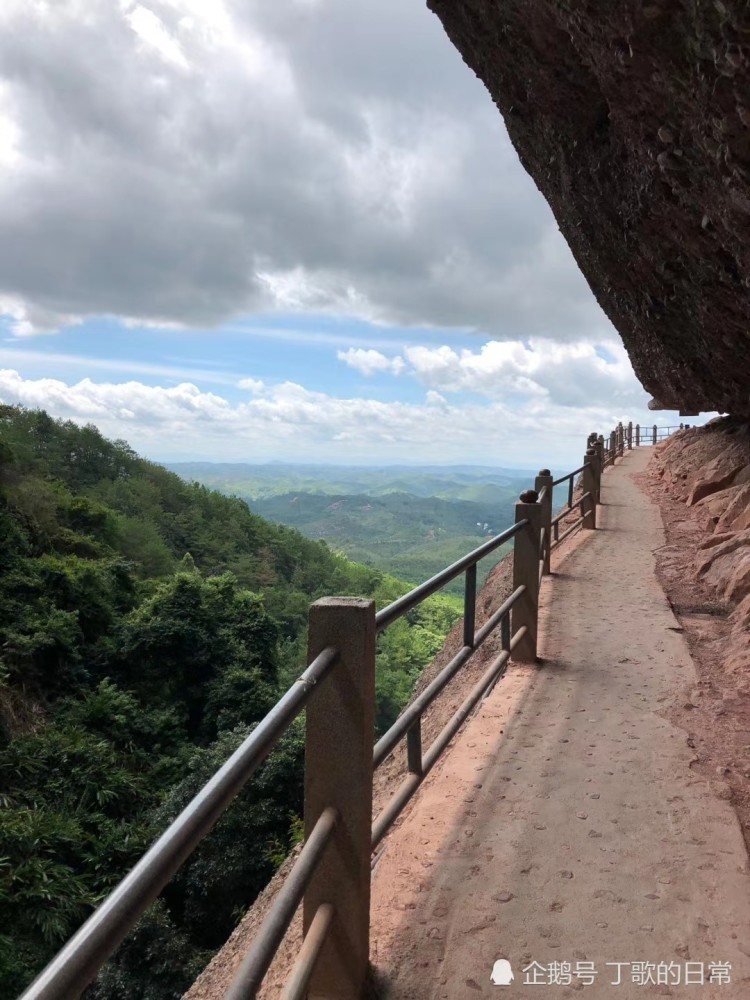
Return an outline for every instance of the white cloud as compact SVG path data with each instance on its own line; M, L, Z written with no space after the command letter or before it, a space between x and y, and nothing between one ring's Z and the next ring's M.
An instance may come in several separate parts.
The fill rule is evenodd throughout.
M609 430L619 419L653 423L653 416L647 413L643 393L640 409L621 407L618 401L599 396L584 406L564 406L550 398L531 395L511 406L500 397L456 406L432 389L423 403L389 402L365 398L339 398L289 382L264 387L263 393L237 403L187 382L174 386L148 386L138 382L98 383L87 378L70 385L58 379L23 379L15 369L1 369L0 374L0 401L47 409L53 416L94 423L109 437L126 437L133 446L150 457L166 460L182 457L250 461L286 460L350 462L475 462L481 464L567 464L578 460L587 435L593 429Z
M92 370L104 372L159 377L172 381L183 380L195 380L204 383L221 384L231 386L237 385L237 378L213 367L190 367L183 364L178 365L156 364L133 359L103 358L71 354L26 350L0 346L0 366L11 367L17 365L28 367L58 370L88 371ZM217 363L214 359L202 363L213 365Z
M406 374L415 378L432 391L447 393L464 392L492 398L506 398L509 393L522 397L548 399L561 406L584 406L610 401L624 406L642 406L643 391L634 374L627 355L621 344L613 339L590 343L584 341L562 344L549 340L534 338L528 343L516 341L488 341L477 350L465 349L458 351L446 345L436 346L417 345L404 347L401 354L389 357L378 351L352 348L337 353L338 359L367 376L376 373Z
M337 358L367 377L377 372L387 372L397 375L406 368L406 362L400 357L389 358L380 352L372 349L351 348L346 351L337 351Z
M429 390L426 394L425 398L427 403L432 406L447 406L447 399L439 393L433 390Z
M273 0L118 0L3 0L0 11L0 296L22 335L100 315L197 327L272 308L333 313L392 323L479 329L496 339L545 336L560 340L592 338L609 329L539 193L521 168L488 93L467 69L424 3L399 0Z
M243 378L237 382L238 388L243 389L255 394L260 392L264 389L265 384L262 380L253 378Z
M152 48L168 61L184 69L188 69L188 64L178 40L170 35L163 23L152 10L138 4L126 15L128 22L133 30L146 45Z

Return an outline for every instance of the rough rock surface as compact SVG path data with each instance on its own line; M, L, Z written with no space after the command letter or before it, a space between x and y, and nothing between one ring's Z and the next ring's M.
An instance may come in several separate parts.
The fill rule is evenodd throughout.
M698 539L693 565L693 579L709 589L728 614L732 632L723 656L726 669L737 674L737 685L750 695L750 425L731 418L714 420L705 427L681 431L656 448L651 473L662 480L672 495L686 504L702 532Z
M482 79L503 116L520 159L548 201L573 252L598 301L621 334L641 382L667 408L750 414L750 269L750 6L733 0L512 0L427 0L469 66Z
M698 679L688 698L675 702L669 710L669 718L689 733L689 745L694 751L691 769L710 780L725 783L743 828L746 843L750 849L750 596L745 596L750 568L748 528L750 517L750 488L741 482L714 492L692 506L685 506L691 488L701 480L701 465L731 469L744 450L746 471L750 466L750 443L745 429L730 420L718 421L701 431L680 432L654 450L653 459L642 479L642 486L660 506L667 542L655 550L657 572L698 670ZM742 471L735 476L742 481Z

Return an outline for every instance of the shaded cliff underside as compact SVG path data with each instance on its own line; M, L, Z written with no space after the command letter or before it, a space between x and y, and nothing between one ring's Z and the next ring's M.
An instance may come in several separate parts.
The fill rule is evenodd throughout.
M427 0L465 60L485 84L503 116L520 159L548 201L576 259L599 302L621 334L639 379L662 405L687 412L710 411L750 414L750 299L750 183L750 6L729 0L621 0Z

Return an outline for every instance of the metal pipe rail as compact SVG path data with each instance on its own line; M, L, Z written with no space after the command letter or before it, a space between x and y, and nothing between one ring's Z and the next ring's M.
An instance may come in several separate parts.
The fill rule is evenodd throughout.
M515 535L523 525L516 523L466 555L420 585L376 613L376 627L378 632L382 631L395 621L402 617L415 607L434 594L462 573L475 566L481 559L490 554Z
M628 424L628 448L655 445L660 442L665 440L673 434L681 430L690 429L690 424L682 424L658 427L657 425L644 426Z
M324 680L336 662L339 652L327 647L307 668L293 685L219 770L170 825L165 832L24 992L21 1000L66 1000L80 995L177 870L209 832L310 699L317 685Z
M241 964L226 995L224 1000L244 1000L257 992L292 921L294 914L331 839L339 816L335 809L328 807L321 815L307 840L251 947Z
M486 691L505 673L511 652L523 637L526 630L524 625L512 638L508 649L504 649L493 661L454 715L442 730L425 755L421 753L409 763L409 774L390 801L377 818L373 826L372 835L372 850L376 848L417 790L463 723Z
M334 907L330 904L322 904L318 908L303 942L282 995L282 1000L305 1000L312 974L334 917Z
M554 480L552 485L555 486L573 478L583 472L586 462L582 466L570 473L566 474L555 480Z
M588 462L575 472L560 478L555 483L569 482L568 500L564 507L550 522L553 534L553 539L550 546L553 551L576 527L581 526L584 520L580 517L571 531L570 527L560 536L560 523L571 514L573 509L583 507L590 497L589 493L584 494L574 501L573 497L574 475L583 472L588 466Z
M507 599L479 631L475 633L475 574L467 575L465 590L465 609L471 613L464 616L464 646L417 699L412 702L384 735L379 740L374 749L373 765L376 769L394 748L456 673L466 662L510 610L523 591L520 587ZM523 519L492 540L493 548L497 548L498 540L516 535L528 522ZM453 566L432 578L431 583L446 574L442 587L462 571L452 572ZM476 563L487 546L483 546L469 554L476 559L465 569L476 568ZM410 600L406 609L391 618L383 628L415 606ZM385 608L379 615L389 612L400 602L397 601ZM420 587L404 596L409 599ZM468 556L458 562L464 563Z
M358 994L366 970L369 928L368 911L370 856L474 708L504 674L510 659L536 659L539 591L553 547L579 527L595 527L604 454L603 438L592 435L600 450L590 449L582 466L555 481L545 468L536 479L536 489L521 494L512 525L375 614L373 602L346 598L320 600L310 607L310 664L282 698L21 996L21 1000L72 1000L80 995L187 857L206 836L297 716L307 709L305 843L226 994L227 1000L254 998L299 905L304 900L305 939L283 993L284 1000L302 1000L308 989L325 996L334 986L348 995ZM461 574L465 574L463 643L459 651L375 744L370 757L361 734L373 732L376 635ZM499 626L500 651L428 749L422 750L422 716L445 687ZM513 539L513 592L477 627L477 563ZM372 773L405 738L408 772L392 799L372 823ZM567 508L552 519L553 487L569 483ZM560 536L559 523L577 507L582 515ZM583 473L584 493L573 500L575 477ZM623 434L610 440L613 454L623 447ZM343 733L344 748L328 737L330 731Z

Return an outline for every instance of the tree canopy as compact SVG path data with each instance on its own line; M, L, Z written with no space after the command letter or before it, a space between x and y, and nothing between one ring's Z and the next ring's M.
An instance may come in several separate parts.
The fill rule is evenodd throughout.
M16 996L265 714L304 665L308 605L319 596L336 593L372 597L383 606L409 586L383 572L351 562L325 545L252 514L243 500L219 494L138 457L124 441L107 441L95 427L54 420L44 412L0 405L0 829L0 996ZM265 884L298 836L302 806L303 734L298 720L210 836L168 886L90 990L96 1000L178 998ZM437 596L416 609L381 637L378 657L377 722L380 733L391 724L411 694L415 680L461 612L455 598Z

